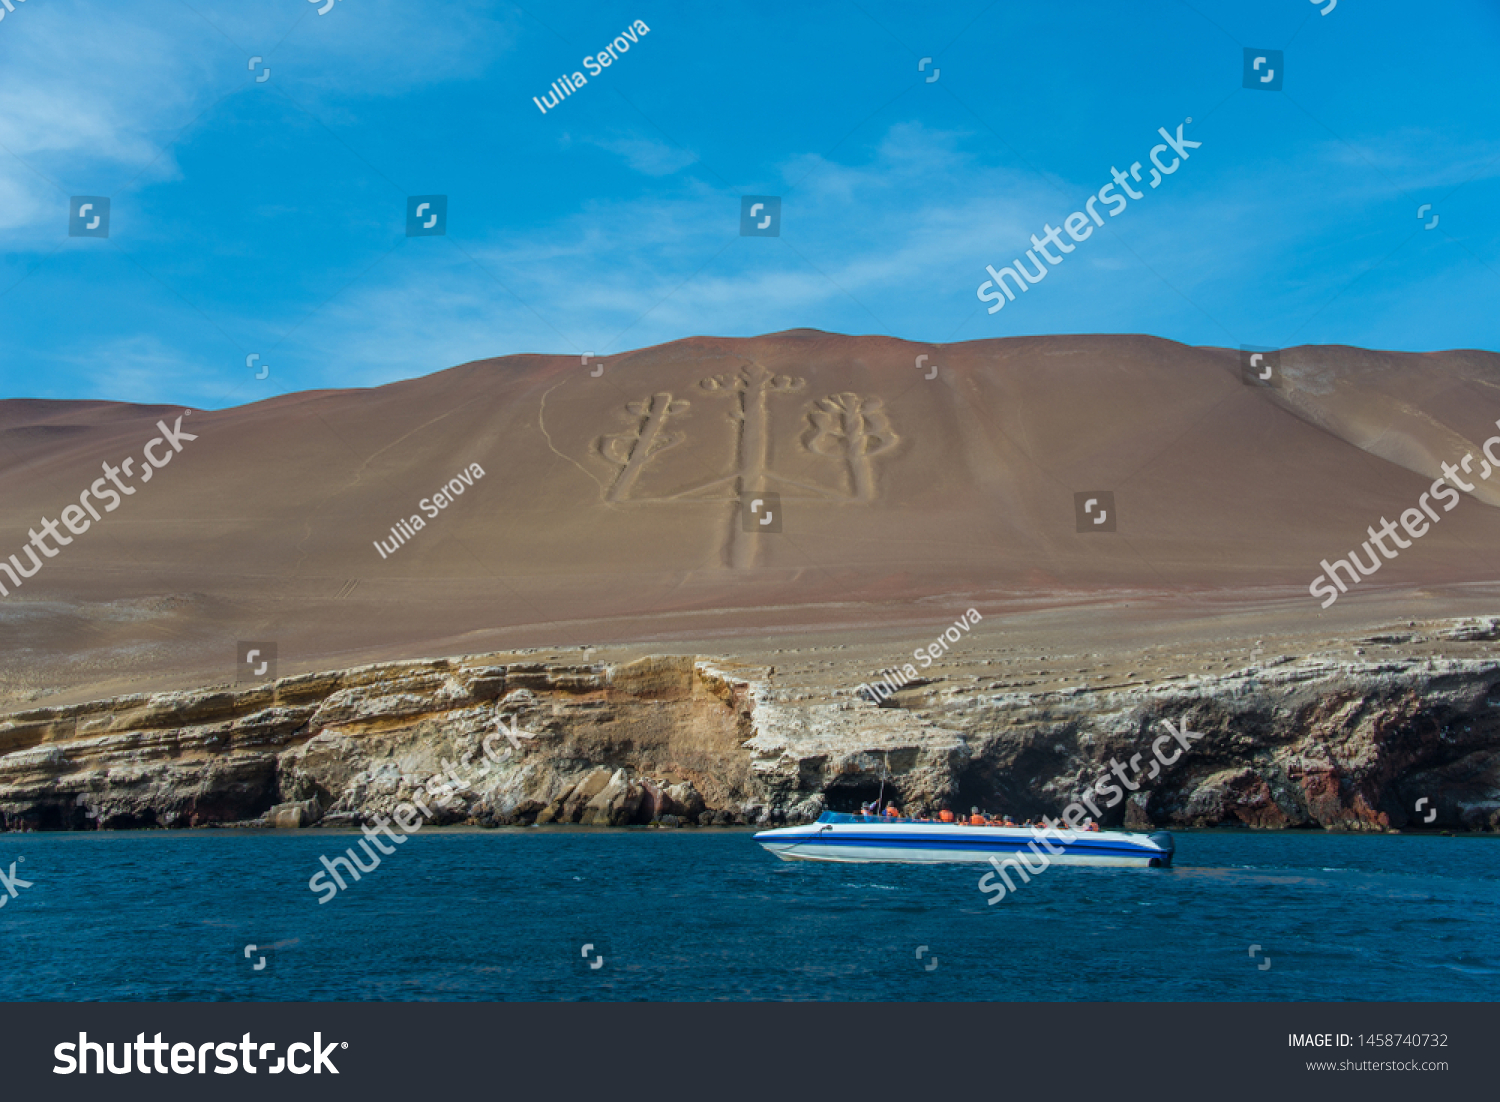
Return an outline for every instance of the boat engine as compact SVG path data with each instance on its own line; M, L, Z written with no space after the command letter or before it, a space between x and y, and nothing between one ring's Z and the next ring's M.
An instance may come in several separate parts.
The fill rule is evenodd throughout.
M1161 858L1152 858L1149 863L1149 867L1171 867L1175 846L1173 837L1169 832L1159 831L1150 834L1147 838L1165 851Z

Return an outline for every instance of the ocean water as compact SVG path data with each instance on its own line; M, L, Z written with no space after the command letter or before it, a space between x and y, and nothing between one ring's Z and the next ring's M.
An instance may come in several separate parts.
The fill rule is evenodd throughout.
M1500 838L1178 832L1176 868L1166 870L1051 867L994 906L975 886L987 866L841 865L778 861L743 831L558 830L423 830L326 904L306 886L323 856L342 853L359 835L319 831L255 833L224 831L0 835L0 870L31 882L0 908L0 1000L1493 1000L1500 991Z

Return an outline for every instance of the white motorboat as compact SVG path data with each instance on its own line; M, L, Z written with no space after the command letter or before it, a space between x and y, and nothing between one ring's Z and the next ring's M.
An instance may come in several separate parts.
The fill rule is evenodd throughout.
M981 863L1013 857L1021 851L1047 853L1052 863L1095 866L1170 867L1175 848L1171 834L1163 831L1148 834L1110 830L1072 832L1062 828L979 826L950 822L875 817L826 812L813 824L757 832L754 839L781 859L841 862Z

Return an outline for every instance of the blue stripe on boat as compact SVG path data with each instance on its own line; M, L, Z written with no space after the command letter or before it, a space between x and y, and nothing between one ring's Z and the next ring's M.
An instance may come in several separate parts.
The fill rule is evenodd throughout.
M1040 849L1047 850L1038 839L974 838L947 837L851 836L822 833L799 837L756 838L766 844L795 846L811 843L822 845L840 845L905 848L992 850L1011 852L1029 849L1032 841L1037 839ZM1154 847L1119 844L1085 844L1081 842L1067 843L1053 837L1052 845L1061 845L1064 853L1087 853L1105 856L1159 856L1164 852Z

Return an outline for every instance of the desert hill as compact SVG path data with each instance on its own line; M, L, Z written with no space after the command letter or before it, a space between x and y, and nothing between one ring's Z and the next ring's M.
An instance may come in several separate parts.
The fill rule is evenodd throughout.
M1485 483L1328 613L1306 592L1324 560L1348 555L1384 517L1398 523L1442 472L1500 432L1500 356L1478 350L1408 355L1334 346L1282 350L1273 386L1247 385L1238 349L1196 348L1144 336L1050 336L936 345L799 330L748 339L699 337L609 357L598 377L575 357L514 354L376 388L306 392L221 411L22 399L0 401L0 558L18 553L43 517L56 519L111 465L134 456L135 490L21 584L0 600L5 698L13 703L60 691L74 697L232 678L237 640L276 641L283 674L373 660L528 646L574 646L944 621L948 609L1120 599L1275 601L1291 629L1349 613L1378 589L1448 593L1499 577L1500 476ZM179 419L189 440L144 482L142 448ZM1108 491L1115 507L1108 528L1080 532L1074 494ZM774 528L747 526L741 498L776 502Z

